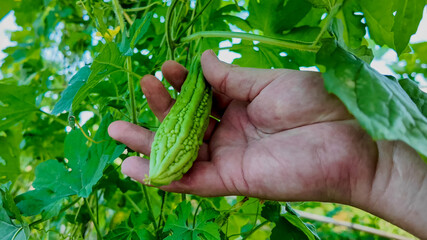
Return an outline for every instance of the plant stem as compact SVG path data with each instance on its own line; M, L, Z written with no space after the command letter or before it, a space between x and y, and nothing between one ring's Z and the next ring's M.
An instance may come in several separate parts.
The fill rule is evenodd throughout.
M120 27L122 34L126 34L125 29L125 24L123 18L122 10L123 12L123 10L121 6L118 1L119 0L114 0L112 1L113 5L114 11L116 15L116 17L119 22Z
M242 238L242 240L249 239L247 238L257 230L266 224L270 222L269 221L265 221L263 222L262 223L258 225L249 232L246 236Z
M126 12L123 12L123 15L126 20L129 24L131 27L133 25L133 21L130 17Z
M148 195L147 188L145 185L141 184L142 189L146 200L147 207L149 211L150 217L152 218L153 224L156 230L156 234L157 233L158 227L157 223L156 223L152 207L151 206L150 200Z
M181 39L181 42L188 42L196 39L203 38L240 38L244 40L257 41L274 46L277 46L285 48L316 53L320 48L318 45L314 45L300 42L288 41L272 37L268 37L249 33L236 32L220 31L201 31L190 35Z
M210 4L213 0L209 0L202 8L192 19L190 22L178 36L177 39L179 39L184 34L185 34L186 31L191 27L204 11Z
M20 232L23 230L23 227L20 227L15 233L12 237L11 240L15 240L19 233Z
M322 37L324 33L329 27L330 26L333 19L338 12L342 4L342 1L339 1L331 8L329 13L325 20L327 22L323 26L320 32L313 43L312 42L312 46L316 45L319 41L321 37Z
M142 211L136 203L126 194L124 194L125 197L135 209L140 215L142 212Z
M99 227L97 222L94 220L96 220L94 215L87 200L87 198L84 198L84 201L88 209L89 214L91 219L93 223L98 236L98 239L103 239L102 234Z
M134 12L143 11L152 7L155 5L159 5L161 4L157 2L153 2L155 3L152 3L148 5L143 7L133 8L128 9L124 9L125 12Z
M167 192L163 191L162 200L160 211L159 219L158 224L159 229L161 226L162 217L163 213L163 210L166 198ZM161 189L160 191L162 191Z
M172 19L173 11L179 1L180 0L173 0L170 7L168 9L166 17L165 29L166 39L169 49L170 59L173 60L174 60L174 56L175 44L172 39Z
M126 56L126 61L127 65L126 65L128 72L127 71L128 83L128 87L130 100L131 110L131 117L132 123L137 124L137 112L136 105L135 92L135 88L133 78L130 73L131 71L132 73L132 61L130 56L128 56L127 58Z
M55 121L61 124L61 125L68 126L68 123L67 122L63 120L58 118L55 116L43 111L44 110L38 109L39 112L44 114L51 118Z
M195 211L193 219L193 229L195 229L196 223L196 217L200 208L201 204L204 200L203 198L199 203Z

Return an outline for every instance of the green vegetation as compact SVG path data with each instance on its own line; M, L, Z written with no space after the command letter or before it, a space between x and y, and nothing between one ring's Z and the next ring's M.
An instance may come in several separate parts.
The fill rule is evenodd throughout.
M0 239L279 239L385 239L379 236L299 217L293 208L361 224L410 237L406 232L364 212L336 204L267 202L241 196L209 198L169 193L134 182L119 171L123 158L138 155L108 137L107 126L114 120L130 121L151 130L158 130L160 123L149 108L137 82L144 74L157 74L163 62L173 59L189 68L192 58L205 50L230 51L240 55L233 63L244 67L296 69L315 66L323 73L326 89L340 98L349 110L374 139L401 140L414 147L425 160L427 155L427 94L421 91L415 81L417 74L427 74L427 42L409 44L409 39L416 31L426 4L424 0L363 1L349 0L251 0L241 1L199 0L195 1L125 0L9 0L0 2L0 20L12 10L21 29L10 34L16 45L3 50L7 55L0 69L0 207ZM398 53L399 61L392 66L399 79L380 75L368 64L389 49ZM164 85L174 98L178 94L162 79Z

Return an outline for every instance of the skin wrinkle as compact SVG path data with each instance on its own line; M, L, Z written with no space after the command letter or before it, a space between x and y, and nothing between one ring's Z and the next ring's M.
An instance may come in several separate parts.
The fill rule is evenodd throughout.
M327 186L328 184L329 172L328 174L323 163L323 158L321 153L319 153L323 150L324 152L324 140L322 140L320 146L315 147L314 152L315 157L321 171L321 179L325 179L325 185ZM326 195L330 198L330 194L331 195L329 191L326 191ZM325 188L327 189L329 188Z
M221 93L225 94L226 96L227 94L227 83L229 80L229 78L231 71L226 71L226 72L223 78L224 80L220 82L219 86L218 86Z
M354 190L357 186L358 182L357 181L356 182L357 176L353 176L353 171L349 170L348 173L349 185L348 189L349 189L347 201L350 205L352 205L354 201L353 200L353 196ZM366 139L368 135L362 130L359 130L359 135L355 142L360 142L365 143L370 140L370 136L369 139ZM361 166L364 164L362 158L366 156L361 156L363 157L359 157L355 158L358 160L357 162L353 161L351 166L350 169L359 169L361 168L357 166ZM368 187L368 193L372 188L373 187ZM376 169L377 162L375 162L375 167ZM373 178L371 178L371 183L373 180ZM357 174L361 174L358 171Z
M286 72L281 72L280 70L279 74L274 74L278 76L273 76L268 82L264 82L264 84L262 84L262 87L256 87L260 90L256 91L254 90L255 84L255 83L252 84L248 92L247 100L250 101L251 101L257 98L261 92L263 92L272 82L276 81L279 77L283 75L283 76L288 75L284 73Z
M241 173L242 179L244 186L245 190L244 188L244 192L249 192L249 190L250 188L248 183L247 182L245 175L244 167L244 163L243 158L241 162L240 160L241 169ZM246 154L242 155L245 156L245 155ZM247 152L246 150L245 153Z

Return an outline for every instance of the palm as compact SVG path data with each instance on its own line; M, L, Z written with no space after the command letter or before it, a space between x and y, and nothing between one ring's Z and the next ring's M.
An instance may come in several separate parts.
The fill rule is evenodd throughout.
M271 125L275 114L273 108L265 108L255 114L248 109L255 108L259 102L265 103L270 99L279 99L271 93L266 88L264 93L255 98L250 104L238 101L232 101L225 111L220 123L213 133L209 143L210 160L216 168L220 180L217 184L224 187L222 195L234 194L273 199L282 199L285 193L287 200L301 199L301 189L305 189L304 195L309 198L306 193L320 191L319 187L323 187L322 183L329 180L331 184L338 183L342 185L331 187L346 188L349 180L345 173L350 172L352 163L349 159L359 155L362 150L349 144L360 142L361 138L367 137L365 133L359 129L355 121L351 120L333 121L326 121L297 127L290 122L286 123L293 128L277 129L278 125ZM187 178L191 179L196 172L192 171ZM287 182L286 179L292 179L292 182ZM270 96L264 100L263 96ZM302 116L298 121L303 121ZM270 125L275 127L265 128Z

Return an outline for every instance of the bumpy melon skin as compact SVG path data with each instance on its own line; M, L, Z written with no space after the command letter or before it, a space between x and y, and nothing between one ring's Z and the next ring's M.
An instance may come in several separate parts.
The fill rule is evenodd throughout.
M166 117L161 124L155 136L151 150L149 176L146 176L145 183L156 186L168 185L173 181L181 179L184 174L189 170L197 157L199 148L203 142L203 137L208 125L212 102L212 91L210 86L206 81L203 74L200 62L200 57L196 57L192 62L188 76L183 85L175 103Z

